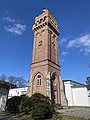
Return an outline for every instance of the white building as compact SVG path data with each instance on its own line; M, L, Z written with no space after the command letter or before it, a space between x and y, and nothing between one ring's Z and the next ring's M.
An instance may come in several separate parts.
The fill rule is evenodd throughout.
M14 96L19 96L28 94L27 93L27 91L28 87L24 87L22 88L17 88L11 89L9 90L8 99Z
M63 81L64 85L64 88L66 97L68 102L68 106L90 106L90 91L89 87L88 89L86 88L88 87L83 84L70 80L65 80ZM23 87L25 88L18 88L10 89L9 92L8 99L14 96L19 96L28 94L27 93L28 87Z
M90 103L90 85L87 85L88 93L89 105Z
M0 81L0 111L5 111L7 99L8 97L9 88L14 87L16 86L13 85L8 83L1 80Z
M88 91L87 87L83 84L81 84L77 82L70 80L64 80L63 83L64 83L64 87L66 96L68 102L68 106L90 106L89 96L88 95Z
M8 90L5 88L0 88L0 111L5 111L6 103L8 94Z

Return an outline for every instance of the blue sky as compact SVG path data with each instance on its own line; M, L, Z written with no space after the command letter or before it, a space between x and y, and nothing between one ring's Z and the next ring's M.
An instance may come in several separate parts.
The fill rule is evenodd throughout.
M9 76L9 75L22 76L27 80L29 79L30 71L30 65L32 61L33 38L32 24L33 25L34 24L34 20L35 16L40 14L41 13L43 8L45 8L49 9L58 21L59 26L61 33L58 40L59 40L59 56L60 60L61 72L62 79L70 79L83 83L85 83L87 75L88 76L90 76L90 71L89 67L90 63L90 0L6 0L0 0L0 75L3 73Z

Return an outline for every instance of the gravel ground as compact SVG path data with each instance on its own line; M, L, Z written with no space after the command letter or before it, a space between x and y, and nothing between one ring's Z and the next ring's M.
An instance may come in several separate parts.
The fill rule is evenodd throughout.
M60 109L56 111L63 115L77 116L83 117L87 119L88 120L90 120L90 106L89 108L85 108L81 107L82 108L72 108Z

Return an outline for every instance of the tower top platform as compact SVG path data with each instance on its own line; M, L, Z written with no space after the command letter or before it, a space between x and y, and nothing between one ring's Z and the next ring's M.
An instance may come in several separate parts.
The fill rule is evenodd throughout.
M42 28L47 26L52 30L59 36L60 32L60 30L58 26L58 23L56 19L48 9L43 8L43 10L41 14L35 17L35 24L34 24L32 29L33 29L34 32L36 32Z

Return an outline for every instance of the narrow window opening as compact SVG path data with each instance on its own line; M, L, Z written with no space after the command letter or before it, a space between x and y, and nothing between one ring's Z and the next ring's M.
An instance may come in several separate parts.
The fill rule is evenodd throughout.
M41 75L38 75L37 78L37 86L41 86Z
M51 45L52 48L55 48L55 43L52 42Z
M39 41L38 46L41 46L42 45L42 41Z

